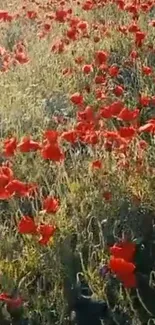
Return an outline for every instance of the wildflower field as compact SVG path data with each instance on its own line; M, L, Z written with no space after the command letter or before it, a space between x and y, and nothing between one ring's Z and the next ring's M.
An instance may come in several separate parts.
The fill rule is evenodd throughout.
M2 0L0 4L0 325L100 325L150 325L155 324L155 149L155 0Z

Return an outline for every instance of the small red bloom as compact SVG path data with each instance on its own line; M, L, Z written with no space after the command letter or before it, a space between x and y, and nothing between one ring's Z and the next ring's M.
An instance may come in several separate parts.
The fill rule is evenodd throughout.
M52 144L53 143L57 143L58 138L59 136L59 132L55 130L49 130L51 129L47 130L44 132L44 137Z
M0 296L0 301L6 302L5 303L9 306L7 307L14 308L18 308L22 305L23 301L24 300L20 297L11 297L9 294L5 293L1 293Z
M27 12L27 17L32 20L36 19L37 17L37 12L33 11L34 10L30 10L28 11Z
M138 131L139 133L146 132L151 133L155 133L155 123L151 122L149 122L145 124L140 127L139 127Z
M40 233L41 237L39 240L39 243L42 245L47 245L50 239L54 234L56 230L57 229L55 225L51 225L41 224L38 228L37 230L39 235Z
M117 87L116 85L113 91L115 95L119 97L119 96L123 95L124 91L124 90L122 86L117 85Z
M94 112L94 110L92 106L86 106L86 108L84 110L77 113L77 119L80 121L81 120L89 122L94 121L95 117Z
M103 196L106 201L110 201L112 197L112 193L109 191L105 191L103 194Z
M112 113L111 106L107 106L105 107L101 107L99 113L100 117L105 118L107 119L112 118L113 114Z
M84 65L82 68L82 72L85 74L89 74L93 72L93 66L90 64L86 64L88 65Z
M8 183L9 182L9 178L5 175L0 173L0 189L5 187Z
M31 185L27 184L16 179L13 179L13 180L9 182L5 188L10 194L10 195L14 195L25 196L29 195L30 191L31 191L32 187Z
M94 161L93 161L91 166L92 166L93 169L101 169L102 167L102 161L100 160L96 160Z
M65 155L64 154L59 147L58 144L50 144L52 143L48 144L44 146L43 147L42 152L41 150L41 154L43 158L43 159L48 160L48 159L53 161L58 162L63 161L65 159Z
M80 21L77 25L78 28L83 31L84 29L84 31L88 29L88 25L89 26L87 21Z
M77 40L78 33L78 29L77 31L76 27L71 27L73 28L68 29L66 32L67 37L72 40L74 41Z
M116 258L121 258L128 262L132 262L134 255L136 247L134 243L130 242L123 242L119 244L115 244L114 246L110 247L110 253Z
M70 99L72 103L76 105L80 105L83 104L83 97L80 93L76 92L78 93L73 93L75 94L71 95Z
M95 84L104 84L105 82L105 77L101 75L99 75L95 77L94 80Z
M137 284L136 281L136 277L134 273L130 273L130 275L121 275L120 279L123 283L124 287L128 289L132 288L136 288Z
M51 50L52 52L60 54L61 53L65 50L65 45L63 40L59 40L55 42L54 43L51 48Z
M17 146L17 147L20 151L21 152L26 153L24 152L36 151L41 149L41 145L37 142L30 139L29 137L25 137Z
M147 75L147 76L152 74L152 68L148 66L143 66L142 69L143 74L146 75Z
M136 133L136 131L134 127L122 127L119 129L119 133L121 137L126 138L132 138Z
M139 102L142 106L148 106L150 102L150 98L148 96L144 95L140 95Z
M0 189L0 200L9 200L12 196L12 194L8 193L10 192L5 189L5 188L1 188L3 189Z
M100 50L96 52L95 53L95 61L97 65L101 65L107 61L108 57L108 53L104 51Z
M135 44L139 47L141 47L145 39L146 35L146 33L139 31L138 30L135 34Z
M137 58L138 58L139 55L137 51L133 50L132 50L130 54L131 59L134 60Z
M83 3L85 4L82 5L82 9L86 11L91 10L93 9L94 5L94 1L85 0L87 1Z
M1 19L5 20L6 19L8 15L8 11L1 10L0 13L0 20L3 20Z
M77 132L75 130L71 130L69 131L63 132L61 136L61 138L62 138L71 143L75 143L76 142L78 137L77 136Z
M63 23L64 22L66 21L68 12L65 10L57 10L55 13L55 20Z
M12 180L13 178L13 172L9 166L10 165L7 166L6 164L4 165L0 168L0 173L1 173L7 176L9 180Z
M136 119L137 118L138 118L140 111L139 113L139 109L136 109L132 111L126 108L123 108L119 115L118 114L118 118L124 121L132 121Z
M58 210L60 206L59 204L59 200L51 196L48 196L45 200L44 198L43 205L43 209L46 210L46 213L56 213Z
M21 52L16 52L16 55L15 53L14 58L21 64L25 64L29 62L30 60L26 54L27 53Z
M51 28L51 24L47 23L44 23L43 28L46 32L49 32Z
M37 233L37 227L34 221L31 217L27 216L23 216L21 220L18 225L18 229L19 233L24 234L29 234L36 235Z
M16 138L12 137L13 138L7 139L4 141L4 155L8 157L13 156L15 153L15 151L17 147L17 142Z
M109 75L112 77L117 77L117 76L119 72L119 67L118 67L114 65L115 66L111 66L108 71Z
M112 257L111 256L109 265L111 270L111 271L121 276L122 275L130 275L130 273L133 273L135 269L135 265L133 263L125 261L123 258L118 258Z

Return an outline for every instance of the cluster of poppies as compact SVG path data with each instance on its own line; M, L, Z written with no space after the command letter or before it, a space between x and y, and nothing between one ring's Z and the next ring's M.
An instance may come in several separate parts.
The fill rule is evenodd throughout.
M23 182L15 178L14 174L12 170L7 164L3 164L0 168L0 200L8 200L12 198L20 197L21 198L33 196L37 191L39 187L35 184L31 184ZM28 216L23 216L21 220L19 221L18 225L18 229L19 233L24 234L29 234L33 235L40 236L39 241L40 244L45 245L49 242L50 238L52 237L56 230L56 225L42 224L36 225L34 220ZM58 210L60 206L58 199L49 195L45 198L43 198L42 203L43 207L43 211L48 214L55 214Z
M13 136L4 140L2 144L2 153L6 159L13 159L15 155L33 152L40 155L43 160L49 160L55 163L63 163L66 158L65 151L65 143L72 145L80 142L95 149L95 158L91 165L94 170L102 169L104 161L97 157L98 153L112 152L118 163L117 167L129 169L132 159L130 145L136 145L136 171L145 172L143 162L143 154L150 144L141 138L141 134L148 133L152 138L155 134L155 118L149 118L142 126L140 122L141 111L151 107L155 108L155 102L154 85L150 90L150 84L155 85L155 72L153 64L145 58L148 54L155 55L155 48L152 41L155 24L155 20L150 17L154 6L154 0L148 0L144 2L139 0L87 0L83 1L73 0L76 8L87 17L87 11L97 14L98 19L79 17L71 6L69 1L48 1L43 3L37 0L33 0L33 7L30 11L31 1L26 0L16 13L11 14L7 11L0 10L0 24L8 26L16 20L30 26L36 26L37 36L41 42L51 36L55 26L60 26L60 34L49 47L49 54L59 56L71 51L71 66L61 67L60 72L66 83L72 77L82 80L81 87L68 94L69 99L76 116L73 127L63 126L63 119L56 120L60 126L59 131L55 129L48 129L43 132L43 138L38 140L33 139L33 135L28 135L21 140ZM131 243L120 243L110 248L111 257L109 264L110 269L121 280L125 287L131 288L136 286L135 267L134 262L135 245ZM35 194L38 188L37 184L29 184L16 179L10 165L4 164L0 168L0 200L7 200L18 197L27 197ZM19 64L31 64L31 60L26 42L20 40L16 42L10 51L3 46L0 47L0 58L1 64L0 71L4 73ZM56 225L39 223L27 215L22 217L18 224L18 232L25 235L31 235L38 238L40 244L46 245L57 229ZM119 82L122 73L127 67L132 75L137 69L144 86L149 82L144 91L140 88L136 94L133 103L129 103L128 97L130 90L123 81ZM110 40L115 32L124 42L128 42L127 57L122 57L121 63L113 62L113 53L104 48L103 39ZM105 22L102 16L102 11L111 5L118 14L127 15L129 19L121 19L117 24L109 18ZM44 213L56 213L59 208L59 199L49 196L42 201ZM88 52L85 47L79 56L78 45L80 41L89 43ZM108 189L104 194L104 199L109 202L112 196ZM143 28L139 18L145 13L146 23ZM2 294L0 300L10 303L8 295Z

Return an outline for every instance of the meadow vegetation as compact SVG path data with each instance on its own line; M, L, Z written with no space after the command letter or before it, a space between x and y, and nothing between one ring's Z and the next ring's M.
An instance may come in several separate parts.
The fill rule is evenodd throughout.
M155 24L155 0L127 0L2 0L0 6L0 201L0 325L12 324L21 325L69 324L68 302L70 301L70 287L75 284L77 274L81 271L90 289L94 300L102 300L106 302L112 318L106 320L104 324L113 324L150 325L155 324L155 278L155 235L154 231L155 211Z

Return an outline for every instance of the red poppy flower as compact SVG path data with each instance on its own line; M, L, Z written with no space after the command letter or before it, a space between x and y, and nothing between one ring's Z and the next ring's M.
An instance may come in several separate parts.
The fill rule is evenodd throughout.
M150 123L147 123L144 125L140 127L139 126L138 132L141 133L142 132L155 133L155 123L148 122Z
M84 137L83 138L83 142L88 143L86 144L94 145L98 143L99 141L99 136L97 132L96 131L92 131L87 133L86 133Z
M12 137L13 138L7 139L4 141L4 150L3 152L5 156L9 157L14 155L15 153L15 151L17 147L17 142L16 138Z
M45 200L44 198L43 205L43 209L46 210L46 213L56 213L58 210L60 206L59 204L59 200L51 196L48 196Z
M71 130L69 131L63 132L61 136L61 138L62 138L71 143L75 143L76 142L78 137L77 136L77 132L75 130Z
M138 30L135 34L135 44L139 47L141 47L145 39L146 35L146 33L139 31Z
M130 275L121 275L120 279L122 282L125 288L129 289L132 288L136 288L137 284L136 281L136 277L134 273L130 273Z
M134 59L138 58L139 55L137 51L133 50L132 50L130 54L131 59L136 60Z
M77 57L75 59L75 63L81 65L83 63L84 59L82 56Z
M106 62L108 58L108 53L104 51L100 50L98 51L96 51L95 54L95 60L96 64L99 64L100 65Z
M14 58L21 64L25 64L29 62L30 60L26 54L27 53L21 52L16 52L16 55L15 53Z
M65 155L64 154L61 150L57 144L50 144L52 143L48 144L44 146L43 147L42 152L41 150L41 154L43 158L43 159L47 160L47 159L57 162L59 162L65 159Z
M23 303L23 299L20 297L11 297L9 294L5 293L1 293L0 296L0 301L6 302L5 303L9 306L7 307L15 308L19 308Z
M144 95L140 95L139 102L142 106L148 106L150 102L150 100L149 96Z
M25 137L17 146L17 147L20 151L21 152L25 153L27 152L40 150L41 149L41 145L37 142L32 140L28 137Z
M87 11L92 10L94 6L94 2L93 1L85 0L87 1L83 3L82 8L83 10Z
M121 127L119 130L119 135L124 138L132 138L136 133L136 129L133 127Z
M88 25L89 26L87 21L79 21L77 25L77 26L80 30L84 30L84 31L88 29Z
M114 102L110 105L111 112L113 116L118 116L116 115L120 114L121 110L123 109L124 105L122 101L119 100Z
M9 163L7 167L7 165L3 165L0 169L0 173L2 173L7 176L9 180L12 180L13 178L13 172L9 166Z
M9 193L9 190L8 192L5 188L1 188L0 191L0 200L9 200L12 196L13 195Z
M93 169L101 169L102 167L102 161L100 160L97 160L93 161L91 165Z
M143 74L146 75L147 75L147 76L152 74L152 68L148 66L143 66L142 69Z
M119 9L124 10L125 5L125 1L123 0L117 0L117 2L116 3L119 8Z
M75 94L71 95L70 99L72 103L76 105L80 105L83 104L83 97L80 93L76 92L78 93L73 93Z
M19 233L24 234L29 234L36 235L37 233L37 227L34 221L31 217L27 216L23 216L21 220L18 224L18 229Z
M65 10L57 10L55 13L55 20L61 22L65 22L66 21L68 12Z
M11 181L10 181L5 188L10 194L11 195L15 194L21 196L25 196L29 195L30 192L32 187L31 185L27 184L16 179L15 179Z
M105 118L107 119L112 118L113 114L112 113L111 106L107 106L105 107L101 107L99 113L100 117Z
M51 28L51 24L49 23L44 23L43 28L46 32L49 32Z
M34 10L30 10L28 11L27 12L27 17L32 20L36 19L37 17L37 12L33 11Z
M119 67L115 66L111 66L108 71L108 72L111 77L117 77L117 76L119 72Z
M109 191L105 191L103 194L103 196L106 201L110 201L112 197L112 193Z
M133 22L130 26L129 24L128 31L131 33L135 33L139 31L139 28L136 22Z
M124 259L120 258L111 257L110 259L109 266L112 272L116 273L118 276L129 275L135 271L135 265L133 263L125 261Z
M59 135L59 132L55 130L47 130L44 132L44 136L52 145L52 143L56 143L58 139Z
M96 76L94 80L95 84L101 84L105 83L105 79L106 80L104 76L100 75Z
M0 172L0 189L3 188L8 184L9 180L8 176L4 175L6 174L1 174L1 170Z
M78 29L77 31L76 27L71 27L73 28L68 29L66 32L67 37L72 40L74 41L77 40L78 34Z
M0 13L0 20L6 20L8 16L8 11L5 11L1 10Z
M118 245L118 244L113 245L115 246L110 247L110 253L116 258L121 258L128 262L131 262L133 259L136 247L134 243L130 242L123 242Z
M88 65L84 65L82 68L82 72L85 74L89 74L93 72L93 66L90 64L86 64Z
M119 113L118 118L124 121L132 121L136 119L137 118L138 118L140 112L139 109L136 109L132 111L126 108L123 108L121 112Z
M88 105L85 109L85 110L82 111L77 113L77 119L80 120L84 120L89 122L94 121L95 118L94 111L93 107L89 106Z
M122 86L117 85L117 87L116 85L113 91L115 95L119 97L119 96L123 95L124 91L124 90Z
M38 228L38 232L41 236L40 240L39 238L39 243L42 245L47 245L50 239L54 234L57 228L55 227L57 226L51 225L41 224Z

